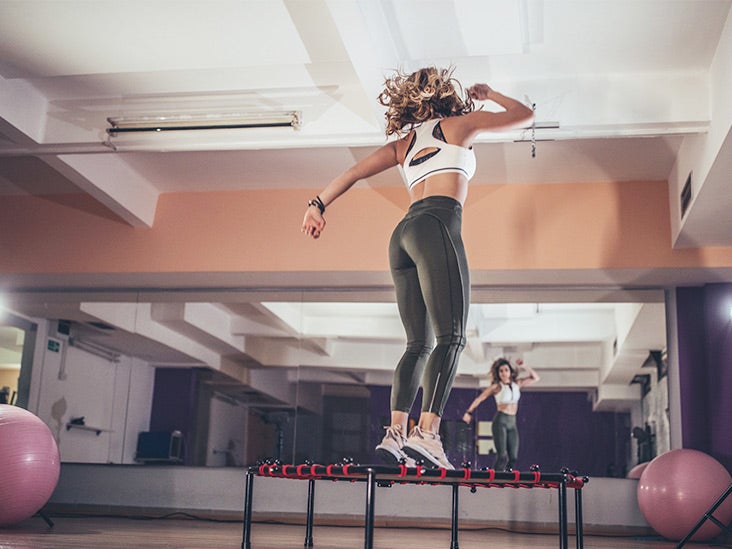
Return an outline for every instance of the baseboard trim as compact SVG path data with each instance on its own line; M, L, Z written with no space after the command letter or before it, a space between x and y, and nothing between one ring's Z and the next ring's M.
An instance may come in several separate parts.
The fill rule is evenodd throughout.
M243 518L241 513L224 510L182 509L54 503L50 503L41 511L48 516L58 518L69 516L109 517L156 519L184 519L229 522L241 522ZM498 521L461 519L459 527L466 530L488 530L495 529L509 532L543 534L558 534L558 525L554 523L541 523L514 521ZM382 518L377 515L374 519L375 528L414 528L451 529L450 519L437 519L431 518L428 525L417 519L388 516ZM586 535L623 537L656 535L652 528L585 524L583 528ZM306 521L305 513L259 513L255 511L252 517L253 523L277 523L304 526ZM352 515L347 516L315 513L314 526L362 527L364 523L363 517ZM575 534L575 525L570 521L568 531L571 536Z

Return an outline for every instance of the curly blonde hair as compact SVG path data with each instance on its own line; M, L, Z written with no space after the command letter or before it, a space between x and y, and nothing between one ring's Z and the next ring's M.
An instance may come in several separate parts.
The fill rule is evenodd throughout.
M385 132L388 137L393 134L402 135L415 125L431 119L467 114L475 109L472 100L466 93L463 99L463 89L460 83L451 76L455 69L440 69L433 67L425 67L409 75L396 70L395 75L385 80L385 87L377 100L388 109L385 115L387 123Z

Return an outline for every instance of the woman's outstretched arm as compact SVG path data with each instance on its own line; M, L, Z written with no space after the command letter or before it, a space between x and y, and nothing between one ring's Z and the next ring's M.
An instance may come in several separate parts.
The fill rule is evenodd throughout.
M475 409L484 401L498 392L500 388L498 384L493 384L487 388L480 393L473 401L468 408L462 418L465 423L471 423L472 419L472 415Z
M316 199L310 201L306 210L301 230L305 234L314 238L318 238L327 224L323 215L326 207L352 187L359 180L372 176L398 164L397 149L397 141L393 141L384 145L346 170L331 181L319 194Z

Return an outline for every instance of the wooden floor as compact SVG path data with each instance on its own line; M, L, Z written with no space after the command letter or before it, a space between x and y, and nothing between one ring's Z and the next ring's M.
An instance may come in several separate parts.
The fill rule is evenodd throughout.
M89 517L52 517L53 527L49 527L40 517L34 517L12 527L0 528L0 549L118 549L141 548L149 549L168 548L172 549L241 548L242 524L235 522L216 522L182 518L142 519ZM506 549L530 548L535 549L555 549L559 547L558 535L512 533L493 529L480 530L467 530L459 532L459 549L495 548ZM374 532L374 549L450 549L450 529L376 528ZM303 549L305 529L303 525L254 523L252 531L252 549ZM316 526L314 530L314 548L319 549L355 549L364 547L363 531L361 527ZM675 548L675 543L649 538L584 536L584 547L588 549L658 549ZM689 544L687 548L692 549L711 546L707 544ZM568 543L571 549L576 547L575 537L571 536Z

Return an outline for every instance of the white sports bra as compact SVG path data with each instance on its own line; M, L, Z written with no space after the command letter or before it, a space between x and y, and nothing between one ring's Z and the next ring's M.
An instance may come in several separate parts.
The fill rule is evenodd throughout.
M496 404L498 405L516 403L519 401L521 395L520 393L520 389L517 383L513 383L509 385L501 383L501 389L495 396Z
M434 119L423 123L414 130L414 135L407 152L403 165L403 169L406 179L406 185L409 190L415 185L426 178L437 173L453 172L464 174L469 181L473 176L476 168L475 155L473 149L447 143L444 139L440 125L441 119ZM435 149L415 159L414 157L426 149Z

